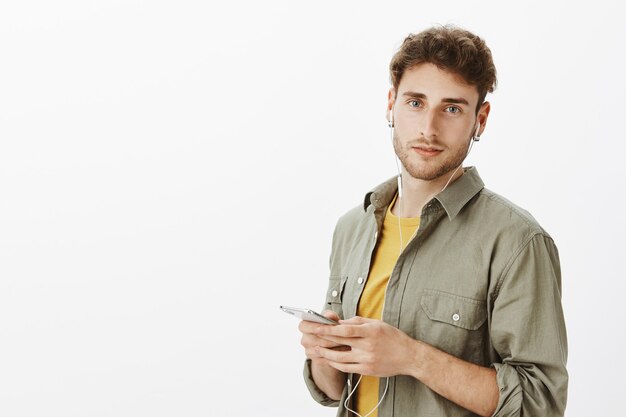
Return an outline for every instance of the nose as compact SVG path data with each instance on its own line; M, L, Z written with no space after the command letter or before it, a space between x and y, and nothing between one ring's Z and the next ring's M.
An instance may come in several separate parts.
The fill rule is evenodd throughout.
M438 127L437 112L433 109L429 109L422 113L421 123L420 128L420 134L426 138L430 138L438 136Z

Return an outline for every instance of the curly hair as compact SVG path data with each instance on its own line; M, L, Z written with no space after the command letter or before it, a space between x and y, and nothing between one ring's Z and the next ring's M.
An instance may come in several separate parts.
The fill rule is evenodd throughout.
M406 37L398 51L394 55L390 64L390 80L396 92L401 79L405 71L421 63L431 63L443 70L460 75L468 84L477 87L479 98L476 111L477 113L488 92L492 93L497 85L496 70L490 50L481 38L466 30L453 26L448 25L428 29L416 34L411 34Z

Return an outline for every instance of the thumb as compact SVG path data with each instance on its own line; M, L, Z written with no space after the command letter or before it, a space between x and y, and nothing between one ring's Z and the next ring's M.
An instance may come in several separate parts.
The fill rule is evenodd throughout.
M333 311L331 310L324 310L322 313L322 315L332 320L339 321L340 319L339 315Z

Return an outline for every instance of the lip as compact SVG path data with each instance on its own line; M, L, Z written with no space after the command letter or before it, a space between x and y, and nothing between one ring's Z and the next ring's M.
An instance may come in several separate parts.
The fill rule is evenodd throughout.
M434 148L424 147L420 146L416 146L418 147L412 147L413 150L420 155L428 157L433 157L441 153L443 151L442 150Z

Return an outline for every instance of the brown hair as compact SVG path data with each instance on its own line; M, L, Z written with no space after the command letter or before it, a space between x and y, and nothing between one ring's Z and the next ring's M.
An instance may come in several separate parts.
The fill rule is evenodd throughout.
M476 112L478 111L488 93L493 92L497 84L496 71L490 50L482 39L470 32L454 26L441 26L431 28L416 34L411 34L405 38L400 48L393 57L390 64L390 76L391 82L397 94L398 86L405 71L421 63L431 63L442 69L459 75L469 84L477 88L479 96Z

